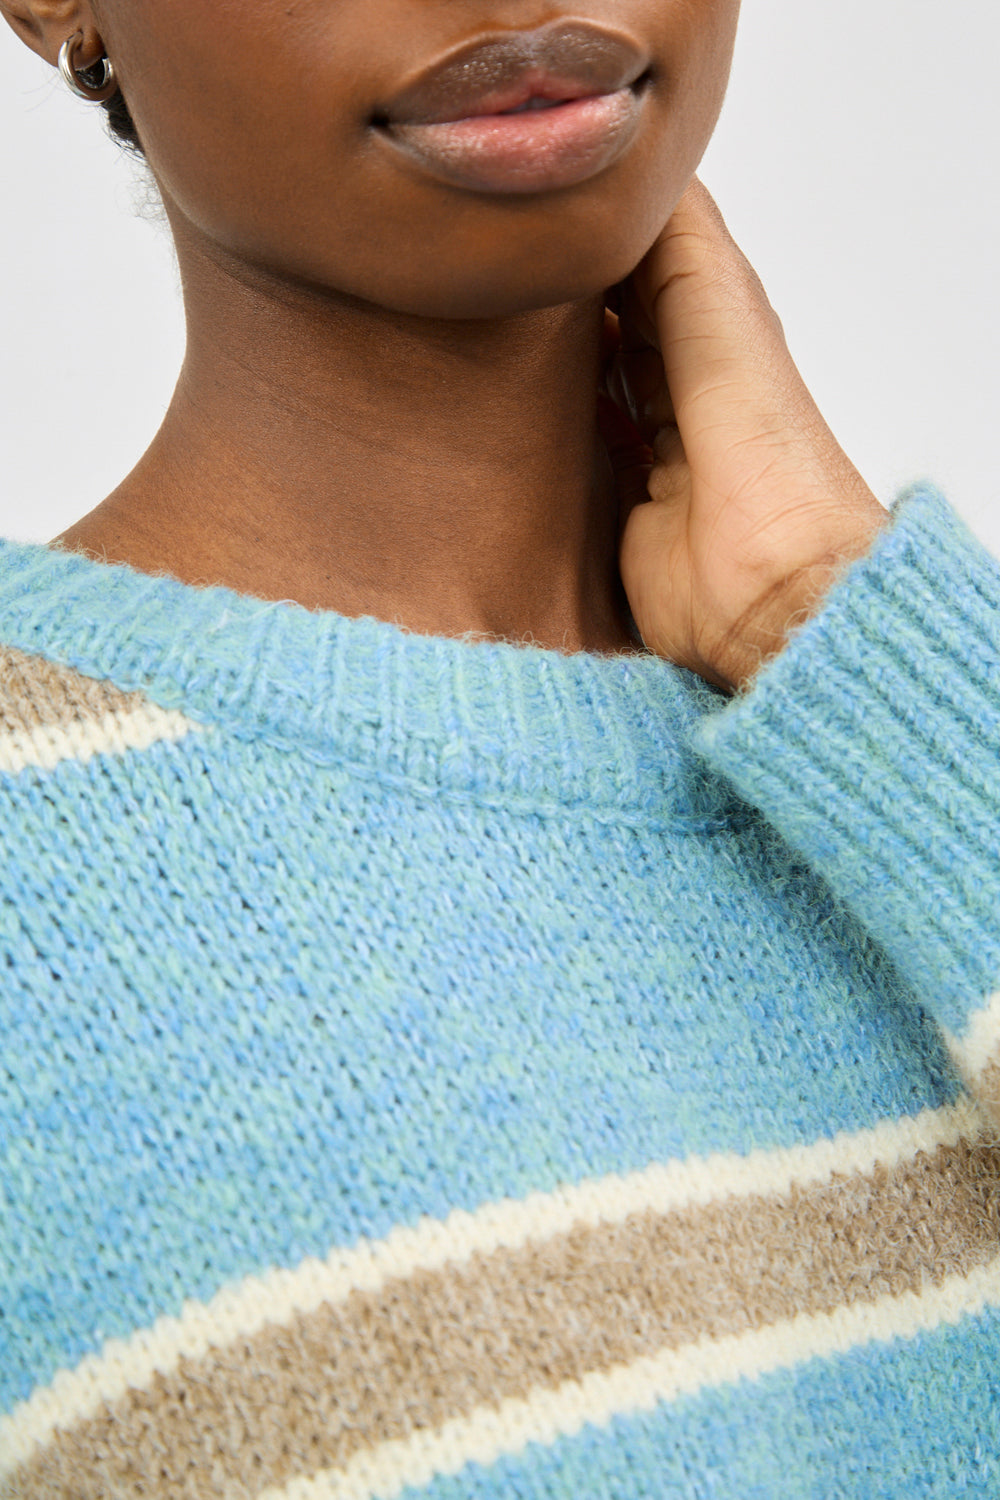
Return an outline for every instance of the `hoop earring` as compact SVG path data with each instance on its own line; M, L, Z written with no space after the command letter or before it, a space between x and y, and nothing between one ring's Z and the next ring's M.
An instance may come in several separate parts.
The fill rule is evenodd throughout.
M99 61L103 66L103 77L98 85L90 85L75 68L74 56L78 43L83 40L83 31L77 31L62 44L58 57L58 68L63 79L74 94L88 102L100 104L111 98L118 90L117 78L110 60L105 54Z

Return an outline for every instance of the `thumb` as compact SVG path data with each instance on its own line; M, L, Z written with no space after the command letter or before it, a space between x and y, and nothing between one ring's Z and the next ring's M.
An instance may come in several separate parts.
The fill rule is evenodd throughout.
M802 382L788 355L783 328L753 267L731 236L716 203L699 179L693 176L661 234L633 273L631 290L635 315L647 334L654 330L674 404L683 427L684 410L708 396L717 417L717 393L747 393L761 387L791 396Z

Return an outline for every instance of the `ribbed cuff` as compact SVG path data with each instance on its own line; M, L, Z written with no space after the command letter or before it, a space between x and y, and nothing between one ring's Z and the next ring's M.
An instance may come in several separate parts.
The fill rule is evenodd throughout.
M699 724L694 746L803 855L879 941L945 1028L956 1035L1000 980L1000 565L977 540L937 490L924 482L901 494L870 552L847 569L819 610L758 675L748 691Z

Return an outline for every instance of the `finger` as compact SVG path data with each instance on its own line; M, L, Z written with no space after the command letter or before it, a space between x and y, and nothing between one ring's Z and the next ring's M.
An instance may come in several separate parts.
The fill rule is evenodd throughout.
M682 422L690 425L695 407L706 402L717 408L721 392L744 403L747 393L758 391L772 401L776 391L793 398L802 383L787 350L781 325L758 276L730 234L715 201L696 177L692 179L657 241L632 275L639 303L652 317L665 355L669 385ZM629 340L624 314L632 310L627 297L623 309L623 347Z

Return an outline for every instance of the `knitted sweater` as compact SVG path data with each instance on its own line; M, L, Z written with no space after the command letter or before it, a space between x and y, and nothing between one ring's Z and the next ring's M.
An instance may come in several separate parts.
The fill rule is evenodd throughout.
M0 1493L26 1500L557 1500L1000 1496L1000 1152L989 1123L1000 1072L1000 568L929 485L899 499L890 523L746 693L731 699L653 655L605 656L410 634L393 624L196 587L37 544L0 543L0 1472Z

